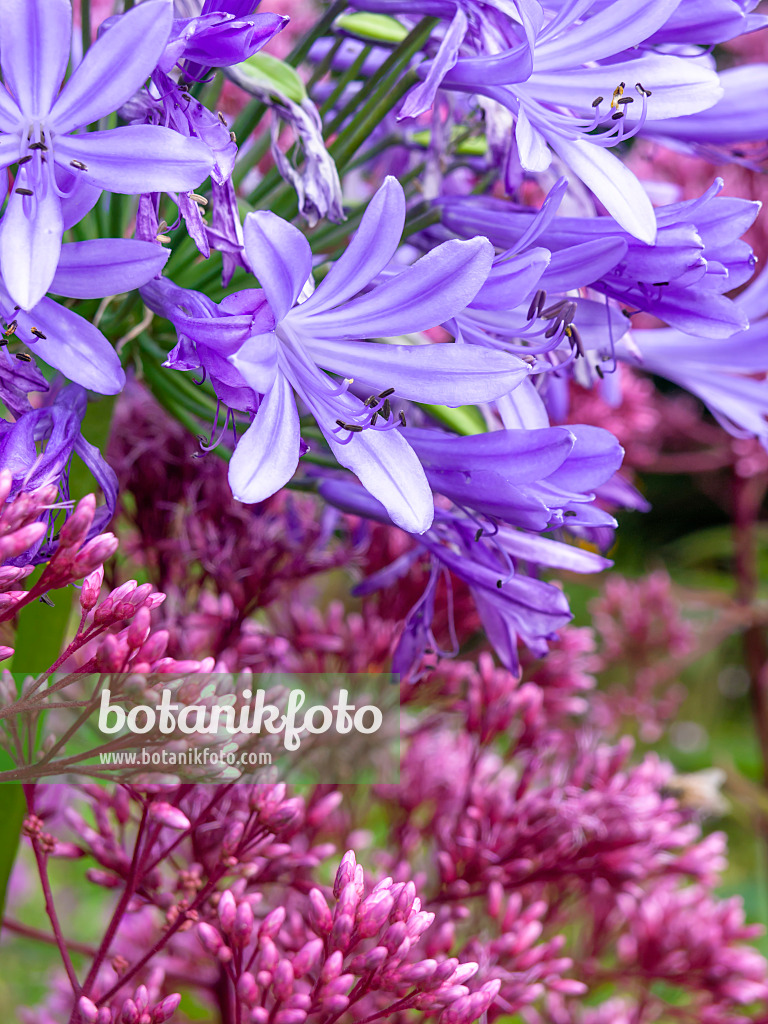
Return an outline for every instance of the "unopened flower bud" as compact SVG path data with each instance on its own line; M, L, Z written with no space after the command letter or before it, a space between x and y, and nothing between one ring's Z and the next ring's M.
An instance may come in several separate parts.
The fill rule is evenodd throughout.
M219 932L214 927L207 923L203 922L197 925L197 934L200 941L206 951L214 955L216 954L223 944L223 940Z
M272 988L276 999L283 1001L289 998L293 991L294 977L294 973L292 965L289 960L284 958L280 960L273 974Z
M137 1024L140 1014L135 1002L131 999L126 999L123 1004L120 1018L121 1024Z
M342 858L338 869L336 875L333 888L334 897L338 899L344 887L349 883L354 881L356 864L355 852L351 850L346 852Z
M176 830L183 831L191 828L191 824L189 820L183 812L177 808L166 802L154 802L150 807L149 816L157 823Z
M152 1024L163 1024L171 1018L181 1001L181 994L174 994L165 998L154 1009L152 1016Z
M218 905L217 910L220 923L225 933L230 933L234 925L237 909L236 902L232 893L230 890L225 890L221 895Z
M250 1007L254 1006L259 997L259 988L253 975L249 972L245 972L238 978L237 985L237 992L240 1000Z
M254 923L254 917L252 909L249 903L243 902L237 908L234 925L232 931L233 944L241 947L246 945L250 940L253 933Z
M309 911L308 915L310 927L320 936L324 936L329 934L333 926L333 917L327 903L325 898L319 889L313 888L309 894Z
M293 967L295 976L300 977L312 971L320 961L323 951L323 940L320 938L315 938L308 941L293 958Z
M81 996L78 1002L78 1009L83 1021L87 1024L96 1024L98 1017L98 1007L87 997Z

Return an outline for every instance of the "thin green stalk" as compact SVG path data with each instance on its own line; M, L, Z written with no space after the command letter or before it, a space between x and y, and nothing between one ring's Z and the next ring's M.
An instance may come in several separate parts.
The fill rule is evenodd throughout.
M339 78L333 90L326 100L320 108L321 115L324 116L332 109L348 85L355 80L372 49L373 48L365 45L353 62Z
M91 7L90 0L81 0L81 22L82 44L83 56L91 45Z
M261 134L245 152L239 157L232 174L233 185L237 188L251 169L266 155L270 145L270 133L265 129ZM261 103L264 112L266 107Z
M296 68L306 59L314 42L327 32L331 28L335 18L347 8L346 0L336 0L308 35L303 38L291 52L286 59L286 63Z
M333 60L338 52L343 42L343 37L339 36L333 43L323 58L316 65L306 86L307 90L310 94L313 88L328 72L331 68Z

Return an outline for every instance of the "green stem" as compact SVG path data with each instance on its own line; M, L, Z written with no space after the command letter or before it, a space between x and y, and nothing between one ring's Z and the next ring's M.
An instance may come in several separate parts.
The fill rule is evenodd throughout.
M81 0L81 21L82 43L83 57L91 44L91 9L90 0Z

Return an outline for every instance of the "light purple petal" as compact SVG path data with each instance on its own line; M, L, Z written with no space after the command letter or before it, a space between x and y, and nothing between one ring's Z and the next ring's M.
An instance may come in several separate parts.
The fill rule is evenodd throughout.
M127 239L97 239L63 244L58 266L50 290L59 295L77 298L96 298L130 291L143 285L160 273L170 254L168 250L149 242Z
M424 471L414 452L397 430L384 431L368 430L354 436L348 444L339 444L330 433L324 431L331 450L339 463L355 473L365 488L384 505L392 521L406 532L422 534L430 527L434 514L434 502Z
M397 346L355 341L312 341L309 347L316 362L324 368L354 379L358 383L376 389L394 387L396 397L411 400L454 407L493 400L507 394L530 374L530 366L515 356L474 346L448 343L436 345Z
M57 133L65 133L98 120L116 110L139 90L154 69L164 49L172 24L172 5L165 0L145 0L121 17L93 43L63 89L52 109L53 127Z
M45 339L36 339L33 347L34 353L74 382L90 390L107 395L120 393L125 383L125 376L116 352L101 332L88 321L50 299L45 298L29 313L16 315L20 325L27 328L33 326L45 335Z
M610 3L601 11L577 25L569 25L554 38L536 46L534 58L534 72L553 69L565 68L613 56L625 49L635 47L659 29L679 5L680 0L622 0L622 3Z
M468 26L467 16L457 3L456 12L443 37L434 60L429 62L425 80L408 93L398 114L398 119L414 118L426 112L432 107L438 89L446 73L455 66Z
M360 226L340 258L334 262L327 275L310 298L302 306L302 313L319 313L330 309L352 298L372 281L391 261L400 243L405 219L405 199L402 187L395 177L388 176L371 200L362 218Z
M252 270L264 291L277 322L281 321L293 305L311 273L312 263L311 250L304 236L296 227L269 211L259 211L247 214L243 227L245 251Z
M50 109L65 73L70 53L71 25L72 14L69 0L0 0L0 56L5 84L29 120L44 119Z
M136 194L161 191L188 191L199 186L210 173L212 159L207 148L200 140L185 137L168 128L152 125L135 125L71 136L59 136L56 141L55 153L57 161L68 169L73 159L87 167L78 171L85 181L100 188L124 194Z
M273 495L291 479L298 464L300 449L300 434L299 417L291 387L283 374L278 374L272 388L265 396L250 427L239 440L229 466L229 482L236 499L248 504L258 503Z
M493 257L493 248L484 237L465 241L451 240L438 246L407 269L355 300L340 308L306 317L303 304L291 312L290 323L314 338L392 337L429 328L444 322L463 309L473 299L488 276Z
M5 286L13 299L22 309L30 309L41 300L51 285L59 259L63 229L62 222L61 201L49 184L47 188L40 188L36 196L23 196L13 191L0 226L0 267ZM21 167L15 183L23 187L29 184L25 168Z
M656 236L656 222L653 207L641 183L623 162L605 149L584 140L571 141L554 135L549 139L550 143L563 160L590 189L620 225L632 235L652 245Z
M542 172L547 170L552 160L552 154L543 136L530 122L521 103L516 121L515 132L515 139L522 168L534 172Z
M266 333L250 337L243 345L229 360L252 389L261 394L265 394L273 388L278 365L278 343L275 333Z
M18 131L24 119L22 114L13 98L4 87L0 86L0 130L7 132L14 132ZM17 138L17 145L20 143Z

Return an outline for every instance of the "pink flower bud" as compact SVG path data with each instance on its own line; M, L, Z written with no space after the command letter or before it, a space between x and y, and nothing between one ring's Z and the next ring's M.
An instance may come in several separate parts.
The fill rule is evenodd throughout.
M98 1008L88 997L82 996L78 1002L78 1009L81 1016L86 1024L96 1024L98 1016Z
M296 1008L286 1008L277 1012L274 1019L276 1024L303 1024L307 1017L306 1011Z
M141 1013L147 1009L149 1004L149 998L146 986L142 984L137 987L134 994L136 1004L139 1011Z
M268 1010L266 1008L259 1006L261 1007L254 1007L251 1011L250 1016L252 1024L267 1024L270 1015Z
M106 673L117 672L121 670L128 656L127 646L117 637L112 634L107 634L102 639L95 657L96 666L98 670Z
M271 911L262 921L259 928L259 936L273 938L278 934L285 920L286 915L286 911L285 907L280 906Z
M280 959L278 951L272 939L267 936L260 939L259 948L259 952L256 959L256 963L260 971L272 972L276 967Z
M293 991L294 977L294 971L291 963L288 959L282 958L276 966L273 976L272 988L276 999L283 1001L289 998Z
M330 939L330 945L332 948L346 952L350 945L355 923L353 917L349 915L342 915L334 921Z
M79 548L84 541L93 521L96 505L96 497L90 493L79 501L74 511L63 524L59 533L59 546L57 553L67 548Z
M242 821L234 821L227 829L222 842L222 852L226 855L232 855L239 845L244 832L244 825ZM149 612L145 609L140 609L139 616L143 613L148 616Z
M333 926L333 917L325 899L321 891L314 887L309 894L309 910L308 915L310 927L320 936L324 936L329 934Z
M336 874L333 889L334 897L338 899L343 889L346 885L354 880L356 864L355 852L351 850L346 852L343 856Z
M167 827L180 831L184 831L191 828L191 824L188 818L177 808L166 802L154 802L150 807L149 814L150 818L156 822Z
M111 1010L107 1007L103 1007L99 1009L97 1020L97 1024L112 1024L112 1019L113 1021Z
M356 914L360 901L359 893L354 882L349 882L341 891L335 911L335 917L346 915L353 916Z
M293 959L293 967L295 976L300 977L312 971L319 964L323 951L323 941L319 938L314 938L305 943Z
M32 523L17 530L12 535L2 538L0 549L3 560L17 557L34 545L45 535L47 527L43 521L39 523Z
M253 975L249 972L244 972L239 978L237 982L237 990L239 998L248 1006L251 1007L255 1005L259 997L259 988Z
M328 957L321 971L321 981L325 983L332 980L340 975L343 967L343 955L340 950L336 950Z
M218 904L217 910L220 923L225 933L230 933L234 925L237 908L236 902L232 893L230 890L225 890L221 895Z
M384 926L388 919L394 902L389 892L383 890L371 894L360 906L358 912L358 933L361 937L366 938L373 936Z
M73 564L73 572L76 579L88 575L101 566L114 554L118 546L118 540L112 533L105 533L99 535L84 545L78 553Z
M357 956L353 959L350 965L350 970L357 974L361 974L370 971L374 971L386 961L389 955L389 950L384 946L377 946L365 953Z
M252 909L249 903L243 902L238 905L235 918L232 934L233 945L244 946L249 942L253 933L254 925L254 917Z
M173 994L163 999L154 1009L152 1016L152 1020L153 1024L163 1024L171 1018L181 1002L181 994Z
M15 652L14 649L6 646L0 645L0 661L5 660L13 656Z
M343 1013L349 1005L349 1001L348 997L341 995L334 995L326 999L321 1000L321 1007L324 1013L328 1015L333 1016Z
M80 605L84 611L89 611L96 606L103 581L104 572L103 565L87 575L83 582L80 594Z
M150 635L151 626L150 617L150 612L145 608L140 608L127 631L126 638L128 647L135 650L141 647Z
M140 1014L135 1002L131 999L126 999L123 1004L120 1019L122 1024L137 1024Z
M162 658L167 648L170 637L168 630L158 630L151 634L140 649L139 656L141 660L152 664Z
M219 932L209 924L203 922L197 925L197 934L200 941L206 951L214 955L216 954L223 944L223 940Z

